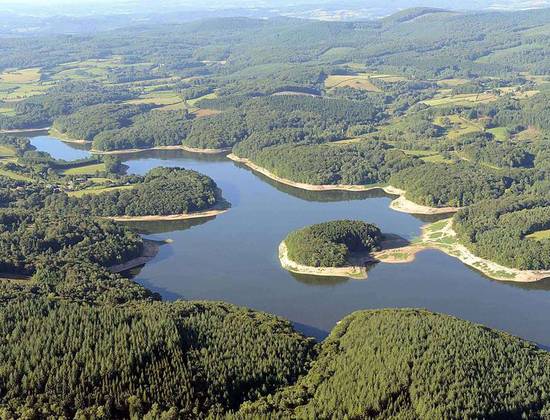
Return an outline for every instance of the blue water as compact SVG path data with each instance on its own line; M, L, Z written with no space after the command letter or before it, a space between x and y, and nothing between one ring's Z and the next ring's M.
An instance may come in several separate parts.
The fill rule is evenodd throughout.
M370 270L368 280L359 280L293 275L280 267L277 255L278 244L290 231L317 222L345 218L365 220L379 225L384 232L394 233L410 239L418 235L425 220L389 209L390 198L381 193L321 193L305 192L280 185L222 157L204 157L171 151L124 156L130 173L143 174L156 166L178 166L196 170L213 177L232 207L227 213L207 220L132 225L153 239L172 239L173 243L162 246L158 256L136 273L135 280L167 298L222 300L281 315L297 323L303 331L318 336L331 329L339 319L356 310L389 307L421 307L481 323L550 346L550 282L545 281L526 285L493 281L455 259L435 250L423 251L412 264L378 264ZM73 148L54 139L34 144L60 158L72 159Z

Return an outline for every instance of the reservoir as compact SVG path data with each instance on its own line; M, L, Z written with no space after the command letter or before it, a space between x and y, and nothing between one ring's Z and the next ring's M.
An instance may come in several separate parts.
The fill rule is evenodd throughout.
M196 170L213 178L233 207L227 212L211 219L131 224L149 239L172 239L171 243L162 246L158 255L134 274L134 280L159 293L166 299L221 300L280 315L296 323L298 329L309 335L321 337L346 315L356 310L391 307L418 307L449 314L505 331L550 347L550 279L534 283L503 282L489 279L455 259L439 251L427 250L420 253L414 262L406 264L378 264L372 267L367 280L293 275L280 267L277 253L278 245L290 231L315 223L337 219L355 219L377 224L384 232L397 234L408 239L418 236L422 225L435 219L425 216L415 216L388 209L392 198L381 192L307 192L279 184L221 156L200 155L171 150L167 151L152 151L122 156L130 173L143 174L156 166L181 167ZM48 152L55 158L70 160L86 157L88 153L82 146L65 143L45 134L31 138L31 142L40 150Z

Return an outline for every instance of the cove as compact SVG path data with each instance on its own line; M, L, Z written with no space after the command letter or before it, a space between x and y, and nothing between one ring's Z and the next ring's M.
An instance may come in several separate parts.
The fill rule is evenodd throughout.
M224 196L232 205L230 211L215 218L185 221L134 223L130 225L150 239L162 240L171 239L172 243L161 247L159 254L133 276L136 281L159 293L166 299L221 300L277 314L293 321L304 332L319 337L332 328L339 319L356 310L389 307L418 307L445 313L505 331L550 347L550 280L524 284L492 281L454 258L435 250L422 251L410 264L377 264L370 269L366 280L293 275L280 267L278 256L278 245L289 232L307 225L335 219L357 219L377 224L385 232L394 233L409 239L419 235L421 226L434 217L417 217L389 209L390 197L380 192L308 192L279 184L221 156L208 156L176 151L155 151L122 156L131 173L142 174L157 166L177 166L196 170L213 178L223 191ZM57 158L69 160L74 159L75 144L66 144L48 136L41 136L41 140L31 139L35 146Z

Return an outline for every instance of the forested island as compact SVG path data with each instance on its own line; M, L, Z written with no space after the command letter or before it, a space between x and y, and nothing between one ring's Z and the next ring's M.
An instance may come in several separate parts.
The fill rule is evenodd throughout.
M214 179L190 169L157 167L142 175L131 174L119 155L153 149L180 149L201 153L220 153L289 186L316 191L366 191L377 187L400 197L391 204L397 210L428 214L457 212L423 227L422 237L385 251L379 227L362 221L340 220L309 226L289 234L279 248L282 265L298 272L364 278L366 261L409 261L424 248L436 248L501 281L536 281L550 276L549 147L550 133L550 9L515 12L460 12L417 7L375 21L329 22L280 17L275 19L223 18L168 25L145 24L105 32L35 37L24 33L2 39L0 62L0 232L0 418L124 418L147 419L212 418L246 419L375 418L550 418L550 354L533 343L450 316L417 309L360 310L342 319L320 343L299 333L288 319L222 302L167 300L131 279L125 268L144 264L161 245L146 240L123 222L213 217L229 207ZM33 147L23 130L41 130L91 149L89 157L74 161L59 160Z
M379 250L382 239L382 233L377 226L362 221L338 220L312 225L290 233L279 246L279 258L283 267L294 272L309 274L354 277L366 276L365 264L372 259L368 256L371 252Z

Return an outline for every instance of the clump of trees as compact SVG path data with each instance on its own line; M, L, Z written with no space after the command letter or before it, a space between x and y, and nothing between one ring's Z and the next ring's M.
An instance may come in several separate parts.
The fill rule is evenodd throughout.
M215 182L209 177L192 170L188 170L181 168L167 168L159 167L148 172L146 176L130 185L125 189L106 190L98 194L86 194L80 197L72 197L62 194L52 196L46 207L56 212L75 213L92 216L129 216L172 215L196 212L206 210L223 203L220 192Z
M171 110L166 111L152 110L152 111L141 113L133 117L131 125L126 126L110 130L102 131L93 138L93 148L99 150L106 151L128 149L143 149L161 146L165 146L180 145L186 137L190 127L190 116L187 111Z
M0 214L0 270L7 273L18 274L33 274L39 264L46 264L51 260L61 257L68 260L79 260L92 262L104 266L108 266L126 261L140 255L142 251L143 241L138 235L110 221L80 216L75 214L62 217L58 214L48 211L31 211L23 209L1 209Z
M445 315L411 309L386 309L356 312L341 320L321 346L319 355L306 375L299 379L295 385L281 389L274 394L253 403L245 403L233 418L379 418L383 419L398 418L432 419L437 418L546 418L550 413L550 397L546 391L550 385L550 360L548 353L521 339Z
M258 165L269 170L279 176L297 182L320 185L327 184L365 185L387 182L393 173L419 164L419 160L409 157L401 151L391 148L383 143L373 142L364 142L356 144L336 145L284 145L265 148L256 153L245 155Z
M28 128L43 127L51 124L56 117L71 114L86 106L124 101L135 97L135 93L130 92L127 88L115 86L106 86L99 83L86 81L84 82L69 82L57 85L49 89L47 94L32 97L17 103L14 109L16 115L0 115L0 128L8 129L17 128Z
M288 251L288 256L292 261L309 266L318 267L341 267L347 264L350 254L356 252L369 252L378 249L382 236L380 230L377 226L360 221L344 220L338 220L312 225L289 234L284 241Z
M145 112L152 107L144 105L110 104L99 104L82 108L72 114L56 118L53 124L54 128L72 138L81 140L92 141L96 135L104 131L120 129L128 126L132 124L132 118L137 115Z
M510 267L529 270L541 270L550 268L550 240L536 241L524 237L534 232L550 228L550 200L547 196L521 195L519 196L509 196L496 200L487 200L461 210L454 216L454 228L458 235L459 240L477 255Z
M449 165L443 164L427 163L408 168L393 174L389 181L394 186L406 190L406 197L415 202L434 207L447 206L453 206L458 207L467 206L484 199L497 198L503 195L512 182L510 178L468 163L463 162Z

